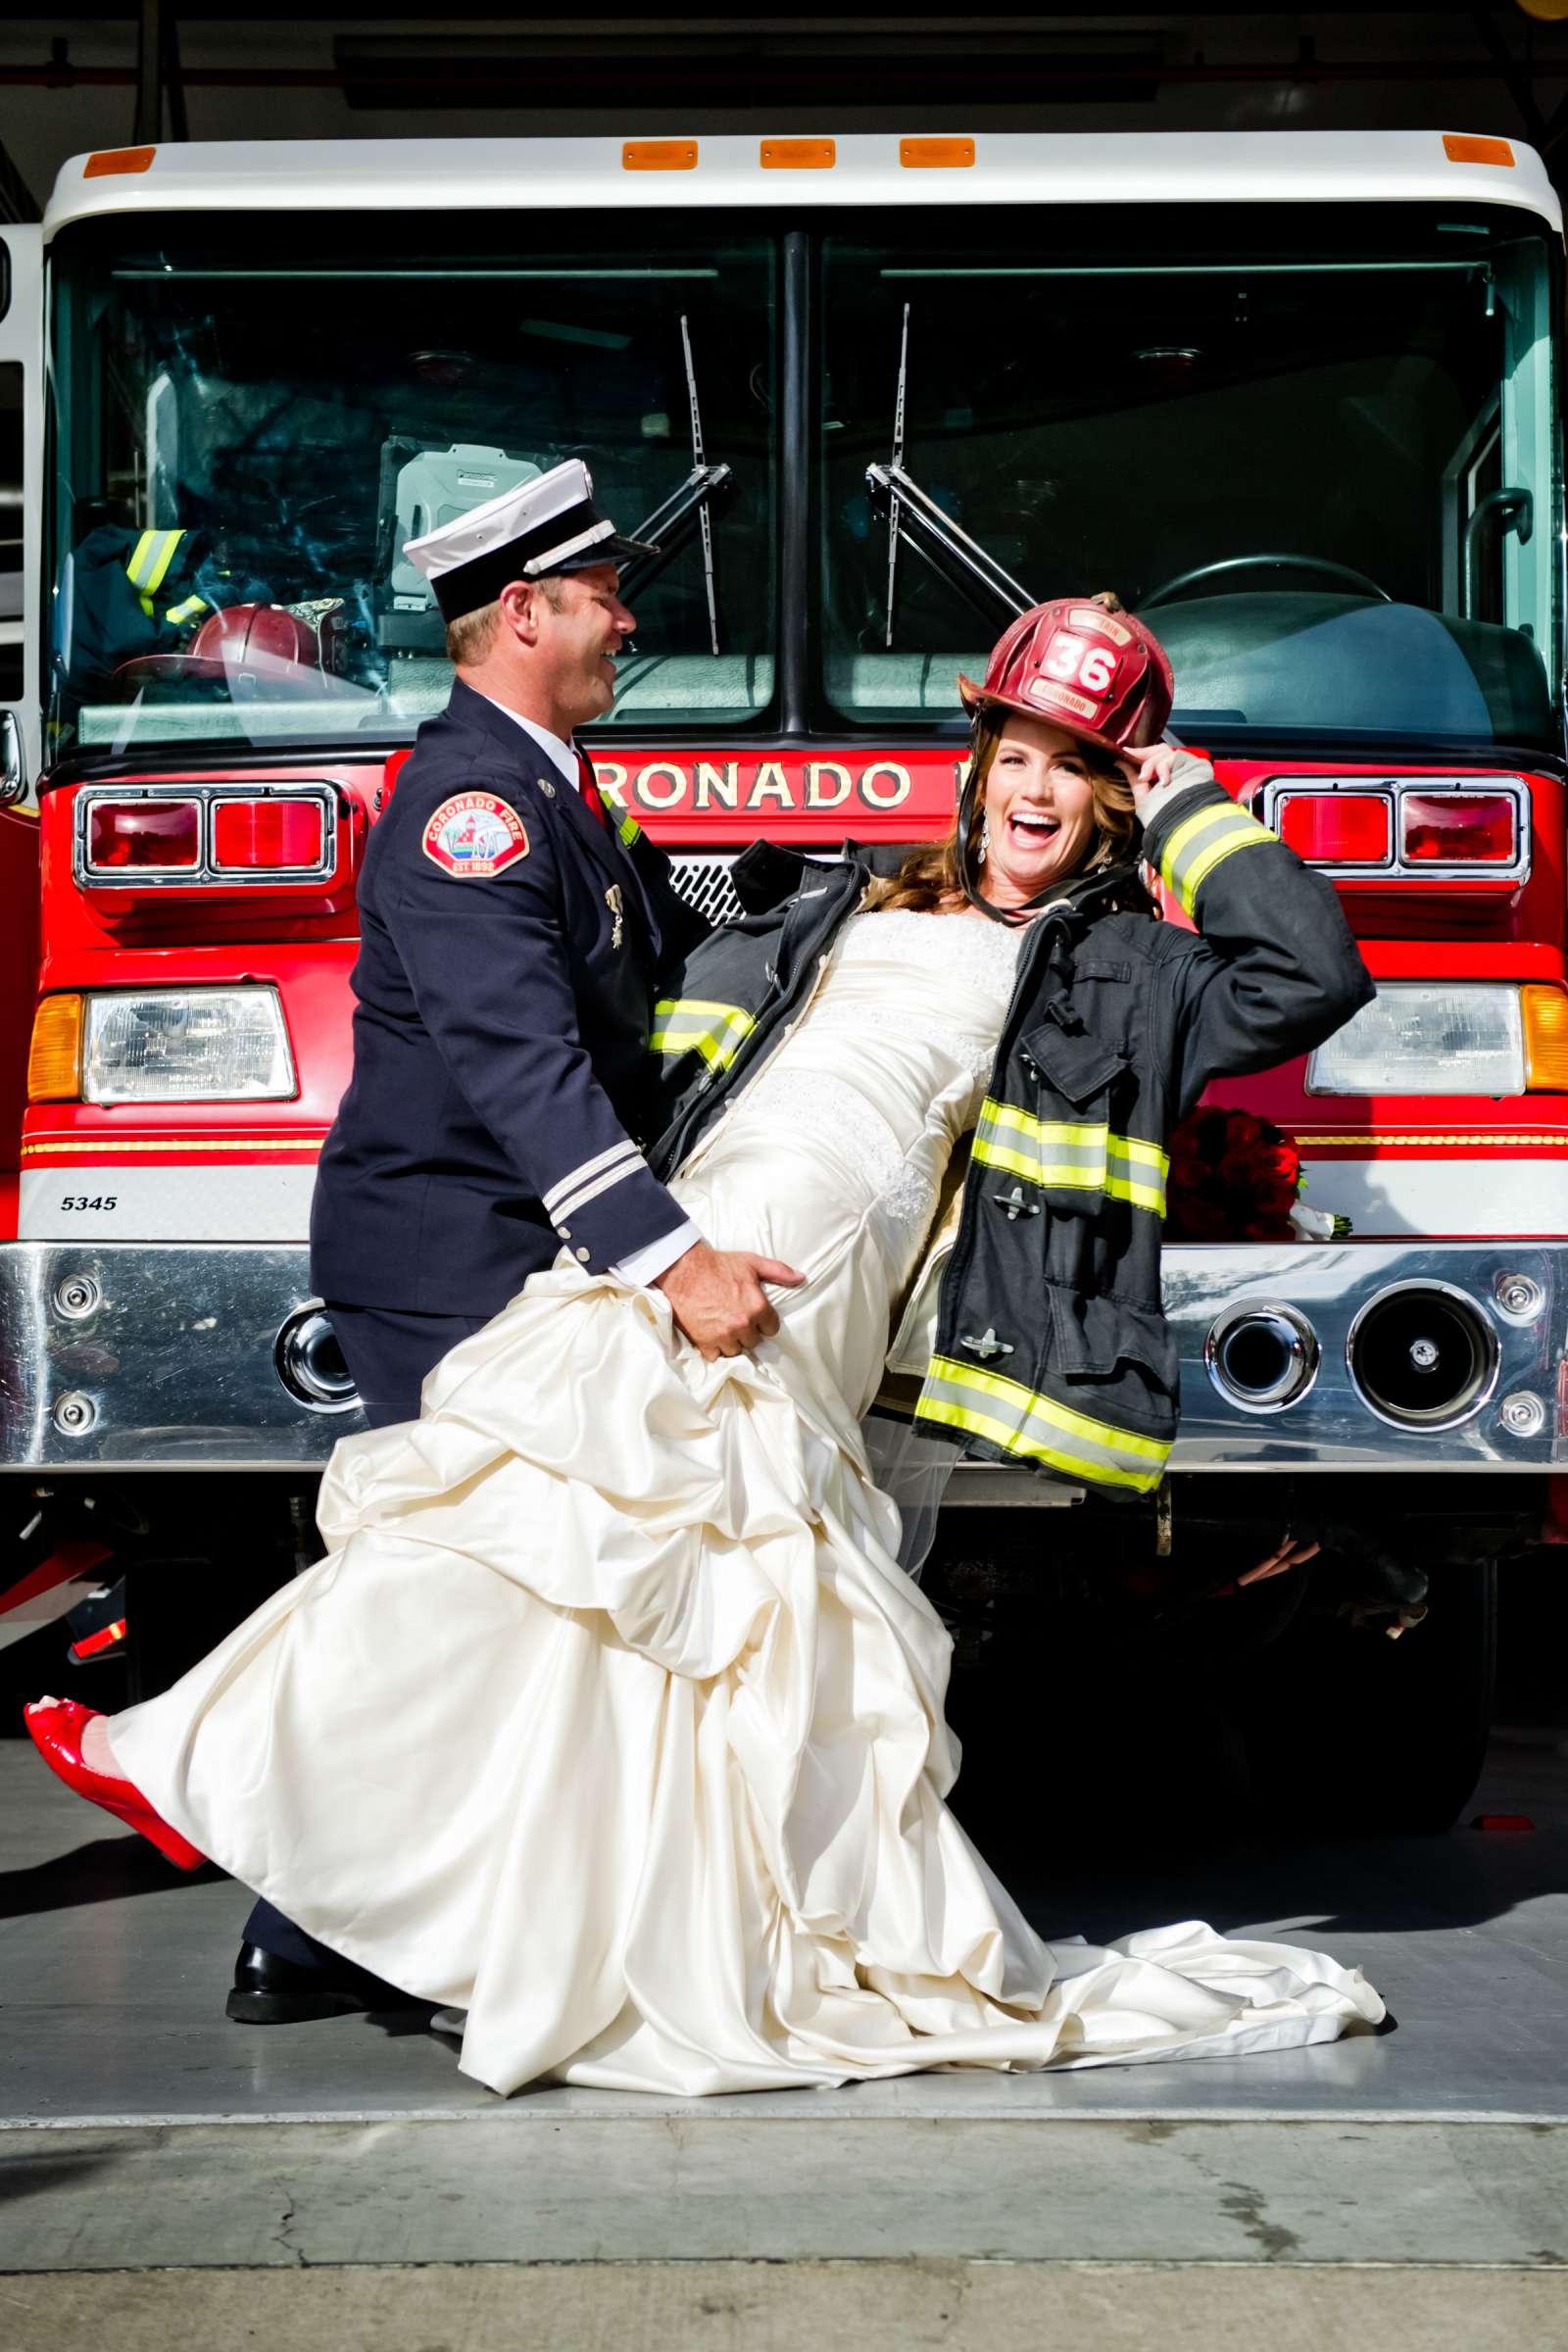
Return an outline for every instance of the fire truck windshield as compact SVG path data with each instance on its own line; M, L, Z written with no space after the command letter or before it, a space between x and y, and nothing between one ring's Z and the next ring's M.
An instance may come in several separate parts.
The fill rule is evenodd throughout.
M1418 207L1255 207L1243 217L1173 205L1155 218L1137 210L851 220L823 241L821 313L826 393L821 462L823 636L827 700L847 719L901 723L952 710L956 669L981 674L986 649L1018 602L1111 587L1158 630L1176 665L1176 727L1205 741L1287 734L1295 740L1557 743L1558 431L1553 388L1555 270L1544 233L1519 213L1425 215Z
M549 219L326 221L241 218L88 223L61 235L54 257L54 641L50 649L53 752L177 742L404 741L451 689L439 614L403 543L570 456L588 460L600 502L624 531L660 515L663 559L633 582L639 627L612 722L640 727L744 725L774 697L775 241L716 235L713 224L628 238L625 220L573 214L568 246Z
M1554 338L1561 270L1544 227L1526 213L1406 204L1196 206L941 207L773 215L622 214L120 217L70 224L53 244L53 584L49 659L52 756L161 744L404 742L449 691L439 616L402 543L569 455L589 460L603 505L627 531L657 519L665 559L630 582L640 626L609 726L659 740L961 730L955 676L977 671L1010 611L1028 600L1111 587L1160 631L1177 668L1176 729L1208 743L1558 745L1560 469Z

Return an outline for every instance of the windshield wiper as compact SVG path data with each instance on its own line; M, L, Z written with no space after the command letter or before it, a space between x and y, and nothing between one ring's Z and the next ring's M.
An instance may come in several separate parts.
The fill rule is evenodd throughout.
M631 562L621 575L619 594L627 603L641 593L689 543L694 527L701 537L711 654L716 658L719 652L717 608L710 506L713 499L733 482L732 468L726 464L710 465L706 461L696 376L687 316L682 314L680 325L688 396L693 468L677 489L637 525L632 537L657 542L660 554Z
M891 530L896 528L898 538L960 592L984 614L999 610L1009 619L1029 610L1038 601L929 497L903 466L871 464L865 475L874 503L888 501Z
M886 504L889 533L885 649L891 651L894 645L898 551L902 541L989 617L998 607L1009 619L1030 609L1036 601L985 549L949 516L910 475L904 465L910 304L904 305L891 458L887 465L870 464L865 475L873 506Z
M900 364L897 384L891 459L891 466L902 471L904 466L908 340L911 305L906 302L903 310ZM901 538L901 509L897 491L890 495L888 506L888 525L889 531L885 650L891 651L894 643L898 554Z

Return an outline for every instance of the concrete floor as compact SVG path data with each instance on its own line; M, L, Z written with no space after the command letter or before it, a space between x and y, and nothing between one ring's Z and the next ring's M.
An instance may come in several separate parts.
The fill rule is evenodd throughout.
M1222 1930L1312 1943L1362 1965L1384 1995L1398 2031L1283 2056L1027 2076L918 2076L833 2092L784 2092L724 2099L726 2113L763 2119L810 2105L839 2114L931 2118L1029 2116L1568 2121L1568 1755L1547 1746L1498 1748L1469 1813L1526 1814L1536 1829L1512 1836L1461 1828L1446 1838L1370 1840L1276 1851L1255 1840L1206 1841L1200 1819L1186 1849L1107 1864L1084 1845L1009 1859L1005 1874L1044 1935L1080 1931L1097 1939L1168 1919L1201 1916ZM73 1798L20 1742L0 1743L0 1994L8 2030L0 2056L0 2126L450 2118L498 2112L495 2096L458 2074L449 2044L419 2029L353 2019L292 2029L234 2029L221 2009L247 1898L215 1871L181 1879L145 1843ZM710 2104L548 2088L512 2101L506 2112L584 2117L709 2112Z
M1050 1840L1007 1870L1042 1931L1095 1936L1196 1912L1223 1928L1306 1940L1362 1963L1389 2002L1397 2030L1293 2056L1047 2076L933 2075L848 2089L684 2102L552 2089L501 2102L459 2076L445 2041L366 2020L242 2032L220 2006L246 1898L214 1873L185 1880L70 1797L18 1742L0 1748L0 2303L29 2346L118 2340L122 2351L304 2330L331 2343L784 2345L829 2309L858 2347L1062 2345L1387 2345L1568 2346L1568 1760L1549 1742L1497 1748L1472 1811L1528 1815L1535 1829L1278 1850L1204 1822L1198 1766L1182 1842L1125 1857L1108 1869L1095 1836Z

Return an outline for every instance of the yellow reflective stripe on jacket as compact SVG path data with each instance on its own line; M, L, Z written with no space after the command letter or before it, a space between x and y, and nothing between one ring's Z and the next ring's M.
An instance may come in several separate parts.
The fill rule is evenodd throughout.
M167 623L179 626L211 609L206 600L199 596L193 595L167 610L164 616Z
M126 576L137 591L144 612L152 616L156 595L171 567L179 544L185 533L183 529L142 531L125 565Z
M713 1069L725 1069L756 1027L755 1019L741 1007L703 1000L666 1000L657 1003L650 1043L655 1050L672 1056L695 1052Z
M997 1373L985 1371L945 1356L933 1356L915 1416L984 1437L1018 1458L1041 1461L1069 1475L1146 1493L1158 1485L1174 1442L1153 1440L1076 1411Z
M1160 1147L1136 1139L1114 1135L1108 1138L1108 1157L1105 1190L1108 1195L1150 1211L1163 1220L1166 1209L1165 1178L1168 1168L1168 1156Z
M618 839L629 850L642 838L642 829L631 815L623 810L616 813L615 828Z
M1210 872L1236 851L1275 841L1279 838L1233 803L1220 807L1207 806L1176 826L1165 845L1160 864L1161 878L1189 916L1194 916L1197 891Z
M1113 1133L1103 1122L1046 1122L1014 1105L988 1098L983 1104L975 1132L974 1158L1046 1187L1102 1191L1163 1217L1168 1155L1157 1144Z

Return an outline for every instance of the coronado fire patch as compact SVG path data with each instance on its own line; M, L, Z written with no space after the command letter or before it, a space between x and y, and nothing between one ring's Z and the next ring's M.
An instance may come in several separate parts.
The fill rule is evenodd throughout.
M434 811L425 828L422 841L423 853L446 872L464 878L492 878L528 854L529 846L524 825L514 809L499 798L485 793L462 793L447 800Z

